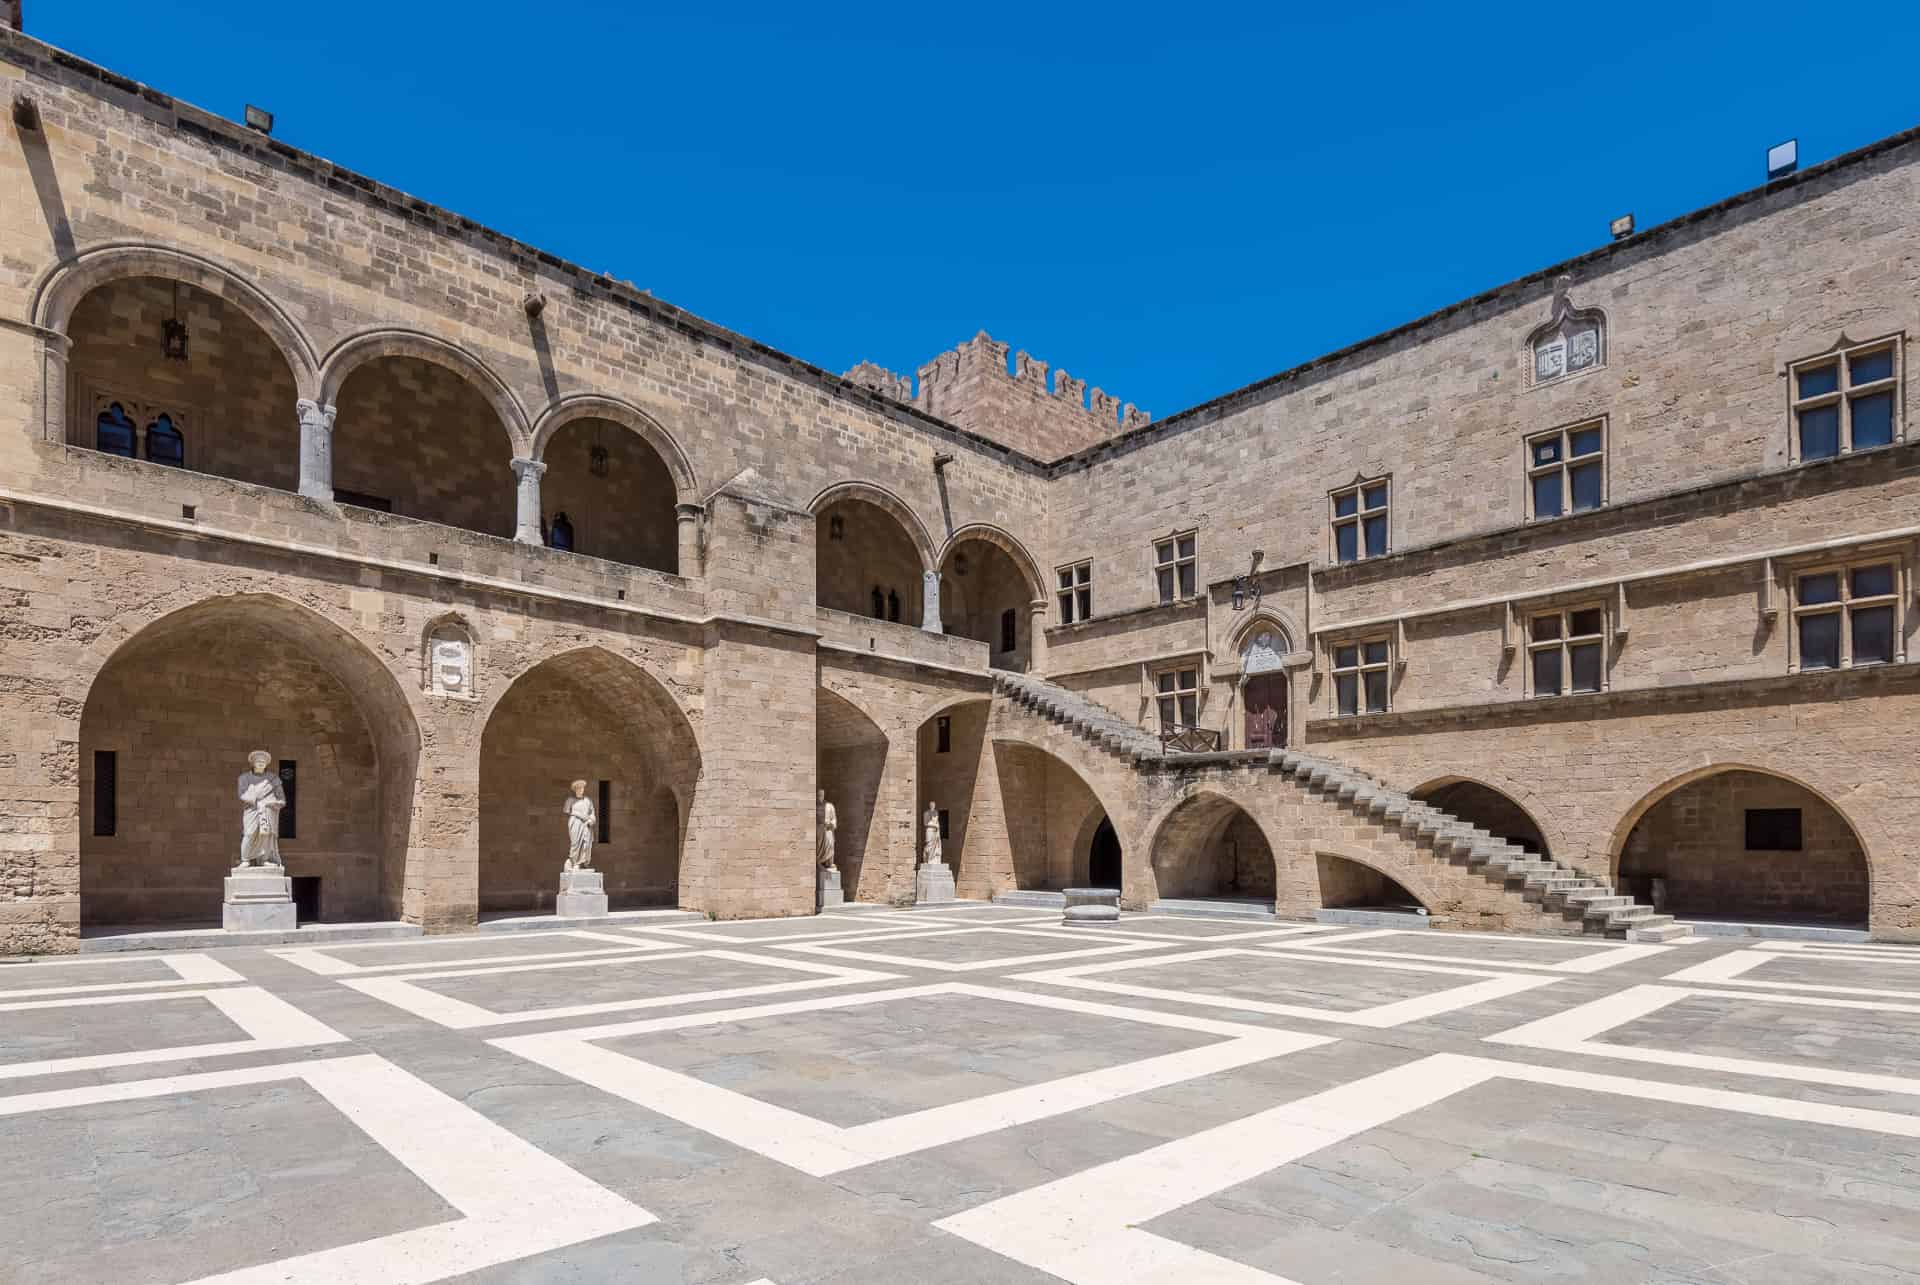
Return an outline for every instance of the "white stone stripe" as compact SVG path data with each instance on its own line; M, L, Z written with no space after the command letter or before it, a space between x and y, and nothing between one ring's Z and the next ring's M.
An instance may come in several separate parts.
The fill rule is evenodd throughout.
M1752 1004L1775 1004L1852 1010L1920 1013L1920 1006L1879 1001L1835 999L1808 995L1768 994L1694 987L1639 985L1560 1013L1485 1037L1487 1042L1701 1070L1760 1076L1920 1096L1920 1078L1862 1072L1793 1063L1692 1053L1676 1050L1598 1042L1594 1037L1681 1001L1698 997L1729 998Z
M125 966L130 963L159 963L175 972L175 978L127 982L107 982L45 988L29 988L0 991L0 999L33 996L40 997L96 993L110 991L137 991L189 985L205 985L247 981L244 976L204 953L191 952L150 956L122 956L103 958L82 958L36 961L31 966L36 975L45 968L115 965Z
M955 982L838 996L491 1040L493 1045L811 1175L824 1176L1331 1042L1327 1038L1176 1014L1161 1013ZM1222 1042L845 1128L596 1046L594 1042L713 1024L945 995L961 995L1223 1036Z
M1734 985L1777 991L1910 1000L1920 1001L1920 990L1904 990L1750 978L1743 975L1765 963L1781 961L1783 955L1755 950L1740 950L1727 953L1671 974L1662 980L1671 983L1697 983ZM1836 957L1810 953L1784 956L1789 961L1831 960ZM1839 957L1841 961L1857 964L1867 962L1858 957Z
M1561 978L1496 972L1485 968L1446 967L1420 963L1397 963L1358 957L1337 959L1270 946L1257 951L1238 947L1222 947L1142 959L1129 959L1022 974L1013 979L1128 996L1383 1029L1435 1016L1553 984ZM1145 969L1233 956L1305 960L1324 966L1335 963L1344 968L1369 968L1426 974L1469 977L1481 980L1434 993L1357 1010L1342 1010L1273 1002L1230 995L1095 980L1095 975L1125 969Z
M251 986L214 990L193 990L72 998L0 1005L0 1015L20 1011L204 999L248 1035L246 1039L94 1055L87 1055L0 1064L0 1079L103 1069L184 1059L342 1043L348 1038L263 989ZM5 1016L0 1016L0 1041L5 1040Z
M382 1058L363 1055L62 1090L0 1099L0 1115L91 1106L293 1079L305 1082L463 1216L459 1219L201 1278L188 1285L419 1285L652 1223L655 1217ZM542 1217L530 1204L535 1200L550 1213Z
M1890 1113L1512 1063L1454 1054L1436 1055L1119 1159L937 1221L933 1226L1075 1285L1297 1285L1292 1280L1143 1231L1143 1224L1483 1083L1503 1079L1919 1138L1920 1119Z
M1159 941L1130 941L1088 946L1072 949L1020 954L968 961L951 961L851 948L860 943L899 940L897 933L873 938L860 938L831 945L801 941L770 943L782 949L858 961L957 973L1018 966L1079 957L1101 956L1167 949L1167 943ZM910 940L919 941L957 936L1006 935L1061 940L1057 935L1029 929L982 925L914 934Z
M650 963L661 960L716 959L811 975L806 979L582 1004L555 1006L508 1013L498 1012L426 989L420 983L438 979L595 966L608 962L600 959L568 960L550 964L524 963L498 967L475 967L411 973L402 976L346 977L341 984L454 1030L570 1018L870 982L897 980L894 974L724 950L677 950L669 952L638 953L610 963Z
M1353 942L1396 936L1431 938L1434 930L1381 929L1358 933L1335 940L1280 943L1288 949L1354 957L1458 964L1499 969L1516 969L1578 975L1588 975L1644 959L1656 957L1674 949L1672 945L1644 943L1600 943L1553 937L1524 938L1472 933L1505 943L1583 948L1592 953L1556 963L1538 963L1480 957L1395 951L1352 950ZM1448 940L1461 941L1470 934L1446 934Z

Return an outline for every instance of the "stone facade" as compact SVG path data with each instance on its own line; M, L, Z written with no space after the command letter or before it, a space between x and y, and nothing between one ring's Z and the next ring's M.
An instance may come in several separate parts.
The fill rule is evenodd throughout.
M910 901L922 810L937 801L960 896L1113 880L1129 907L1189 895L1271 899L1281 913L1416 900L1450 927L1582 928L1469 853L1244 753L1249 690L1279 710L1276 737L1429 803L1477 834L1640 896L1655 875L1682 913L1866 923L1882 938L1920 936L1920 794L1905 771L1920 713L1920 445L1908 430L1909 342L1920 323L1920 137L1905 135L1612 245L1160 422L982 334L905 378L867 364L839 378L643 294L1 29L0 92L35 109L10 116L0 165L0 952L70 951L89 928L208 920L237 838L230 778L256 744L297 767L298 830L282 842L292 875L320 878L323 919L404 919L441 932L553 902L567 780L608 781L610 838L595 855L614 905L679 905L724 917L812 912L815 789L834 802L848 898ZM1892 353L1893 441L1831 460L1803 460L1794 431L1795 363L1856 348ZM1798 641L1801 576L1882 566L1893 576L1891 661L1812 673ZM1535 438L1598 428L1601 506L1563 518L1541 512ZM1598 610L1598 691L1541 691L1534 617ZM1153 734L1160 673L1194 673L1198 718L1221 752L1164 758ZM1386 551L1340 563L1334 495L1384 478ZM1343 647L1382 642L1384 710L1341 711ZM1009 701L994 669L1047 678L1087 713L1076 725ZM1798 808L1802 847L1747 851L1745 812ZM1155 546L1193 533L1193 594L1162 602ZM1058 571L1090 565L1091 618L1061 620Z

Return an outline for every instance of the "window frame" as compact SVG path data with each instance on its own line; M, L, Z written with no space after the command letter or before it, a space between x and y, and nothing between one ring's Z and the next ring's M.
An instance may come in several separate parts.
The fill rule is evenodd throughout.
M1202 682L1201 665L1197 659L1156 666L1151 673L1153 712L1160 731L1169 732L1200 726ZM1191 700L1191 719L1177 719L1171 726L1165 719L1165 703L1172 702L1176 716L1189 712L1181 706L1184 700ZM1162 678L1172 677L1172 686L1163 686ZM1183 676L1192 676L1190 685L1182 681Z
M70 434L69 441L103 454L185 472L194 472L199 452L197 430L201 419L197 407L191 403L166 398L154 399L126 395L125 390L105 385L86 386L79 411L86 419L77 434ZM117 404L133 425L132 455L103 450L99 445L98 420L109 407ZM164 416L181 441L181 461L176 464L150 459L147 429Z
M1874 450L1904 442L1904 369L1903 334L1895 333L1856 343L1841 343L1823 353L1791 362L1786 370L1788 405L1788 459L1793 466L1852 455L1861 450ZM1885 393L1892 394L1891 435L1889 442L1860 448L1853 446L1854 402ZM1831 406L1839 407L1836 451L1831 455L1807 456L1803 448L1802 415ZM1854 361L1884 350L1892 355L1892 373L1885 378L1857 385L1851 381ZM1836 385L1833 392L1804 397L1798 392L1801 374L1830 364L1836 368Z
M1827 673L1906 662L1907 587L1910 573L1907 558L1897 551L1887 550L1872 554L1856 553L1842 558L1804 564L1788 568L1789 622L1789 673ZM1856 610L1868 610L1890 606L1893 614L1890 658L1856 664L1853 655L1853 618ZM1802 620L1821 615L1836 615L1840 618L1838 664L1807 668L1801 634ZM1853 587L1854 572L1886 566L1892 574L1891 592L1855 598ZM1836 576L1839 596L1831 602L1807 604L1802 602L1802 581L1829 574Z
M1154 585L1157 605L1166 606L1188 601L1198 596L1197 565L1197 528L1174 532L1152 543ZM1167 588L1161 589L1161 578L1165 574L1168 578Z
M1092 618L1091 559L1084 559L1073 563L1064 564L1055 568L1057 611L1060 625L1070 625L1084 622Z
M1609 418L1603 415L1528 434L1523 440L1523 479L1526 519L1528 523L1560 520L1607 508L1610 502L1609 465ZM1598 503L1588 508L1574 509L1572 477L1574 468L1594 464L1599 469L1600 493ZM1559 513L1538 513L1535 497L1535 480L1556 473L1560 479L1561 507ZM1601 437L1598 451L1578 456L1571 455L1571 440L1574 434L1596 429ZM1559 439L1560 452L1556 460L1545 465L1535 464L1535 446L1550 439Z
M1331 565L1343 565L1389 556L1393 550L1392 517L1392 474L1371 478L1357 478L1351 483L1328 492L1329 532L1329 557ZM1366 523L1376 517L1383 522L1385 531L1382 550L1378 553L1367 552ZM1340 535L1344 527L1351 527L1354 533L1355 557L1342 559L1340 552ZM1378 487L1385 495L1377 509L1366 506L1367 493ZM1355 507L1353 514L1342 516L1339 511L1340 500L1353 496Z
M1608 605L1603 601L1583 600L1578 602L1527 611L1525 616L1523 645L1526 655L1524 673L1525 692L1528 699L1548 699L1605 693L1610 689L1610 665L1612 658L1609 647L1612 637ZM1599 679L1597 687L1577 689L1574 685L1573 648L1592 645L1599 649ZM1548 651L1557 651L1559 655L1560 680L1559 691L1547 692L1538 691L1534 656ZM1589 633L1572 633L1573 617L1590 611L1599 614L1599 629ZM1535 639L1534 622L1558 617L1557 636L1549 639Z
M1328 645L1329 692L1333 717L1352 718L1392 713L1394 701L1395 646L1393 633L1377 633L1339 639ZM1383 698L1379 708L1371 708L1368 699L1368 678L1375 674L1381 675ZM1342 710L1341 679L1353 678L1355 696L1354 710ZM1346 666L1340 662L1340 652L1350 648L1354 650L1354 663ZM1368 649L1374 646L1380 647L1380 660L1371 659Z

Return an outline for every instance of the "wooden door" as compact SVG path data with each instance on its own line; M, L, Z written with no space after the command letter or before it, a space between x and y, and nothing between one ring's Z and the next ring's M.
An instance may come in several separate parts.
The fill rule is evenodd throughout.
M1285 746L1287 729L1286 706L1287 693L1284 676L1276 673L1258 674L1247 681L1243 691L1243 703L1245 712L1246 748L1252 750L1281 748Z

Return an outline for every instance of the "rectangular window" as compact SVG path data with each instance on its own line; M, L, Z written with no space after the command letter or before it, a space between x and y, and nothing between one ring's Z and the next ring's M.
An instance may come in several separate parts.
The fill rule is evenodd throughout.
M1802 812L1800 808L1779 808L1775 809L1746 809L1745 814L1745 850L1752 852L1781 851L1803 851Z
M1058 595L1061 624L1069 624L1089 619L1092 614L1091 605L1090 560L1058 569Z
M1158 716L1163 732L1197 726L1198 688L1198 668L1179 668L1160 671L1155 675Z
M1379 638L1335 646L1333 670L1336 712L1342 716L1386 712L1389 707L1389 670L1391 649L1389 639Z
M942 754L949 753L951 749L951 725L949 716L938 716L936 720L936 752Z
M950 810L941 808L938 812L938 829L940 837L944 841L950 839Z
M95 750L93 760L93 835L103 837L115 836L117 829L117 752L110 750Z
M1331 493L1334 556L1337 563L1345 563L1384 555L1389 549L1389 479L1380 479L1375 481L1364 481Z
M1794 431L1792 447L1797 461L1813 461L1889 444L1901 436L1898 400L1899 341L1881 340L1795 364L1790 376Z
M285 797L285 804L278 816L278 838L283 839L297 839L297 765L295 760L283 759L278 761L278 772Z
M392 500L388 498L337 487L333 491L335 502L385 513L393 512Z
M1015 651L1017 647L1017 609L1008 608L1002 612L1000 620L1000 652L1007 653Z
M1533 697L1544 697L1603 690L1605 669L1604 608L1585 607L1534 615L1528 625L1529 670Z
M1899 566L1891 560L1807 571L1796 575L1793 608L1796 646L1795 667L1802 672L1889 663L1897 660L1900 628Z
M1604 422L1596 421L1535 436L1527 440L1529 519L1544 519L1601 508L1605 501Z
M611 780L599 780L597 784L597 843L604 844L611 842Z
M1166 604L1193 597L1196 591L1195 567L1196 547L1196 532L1173 536L1155 545L1156 582L1159 603Z

